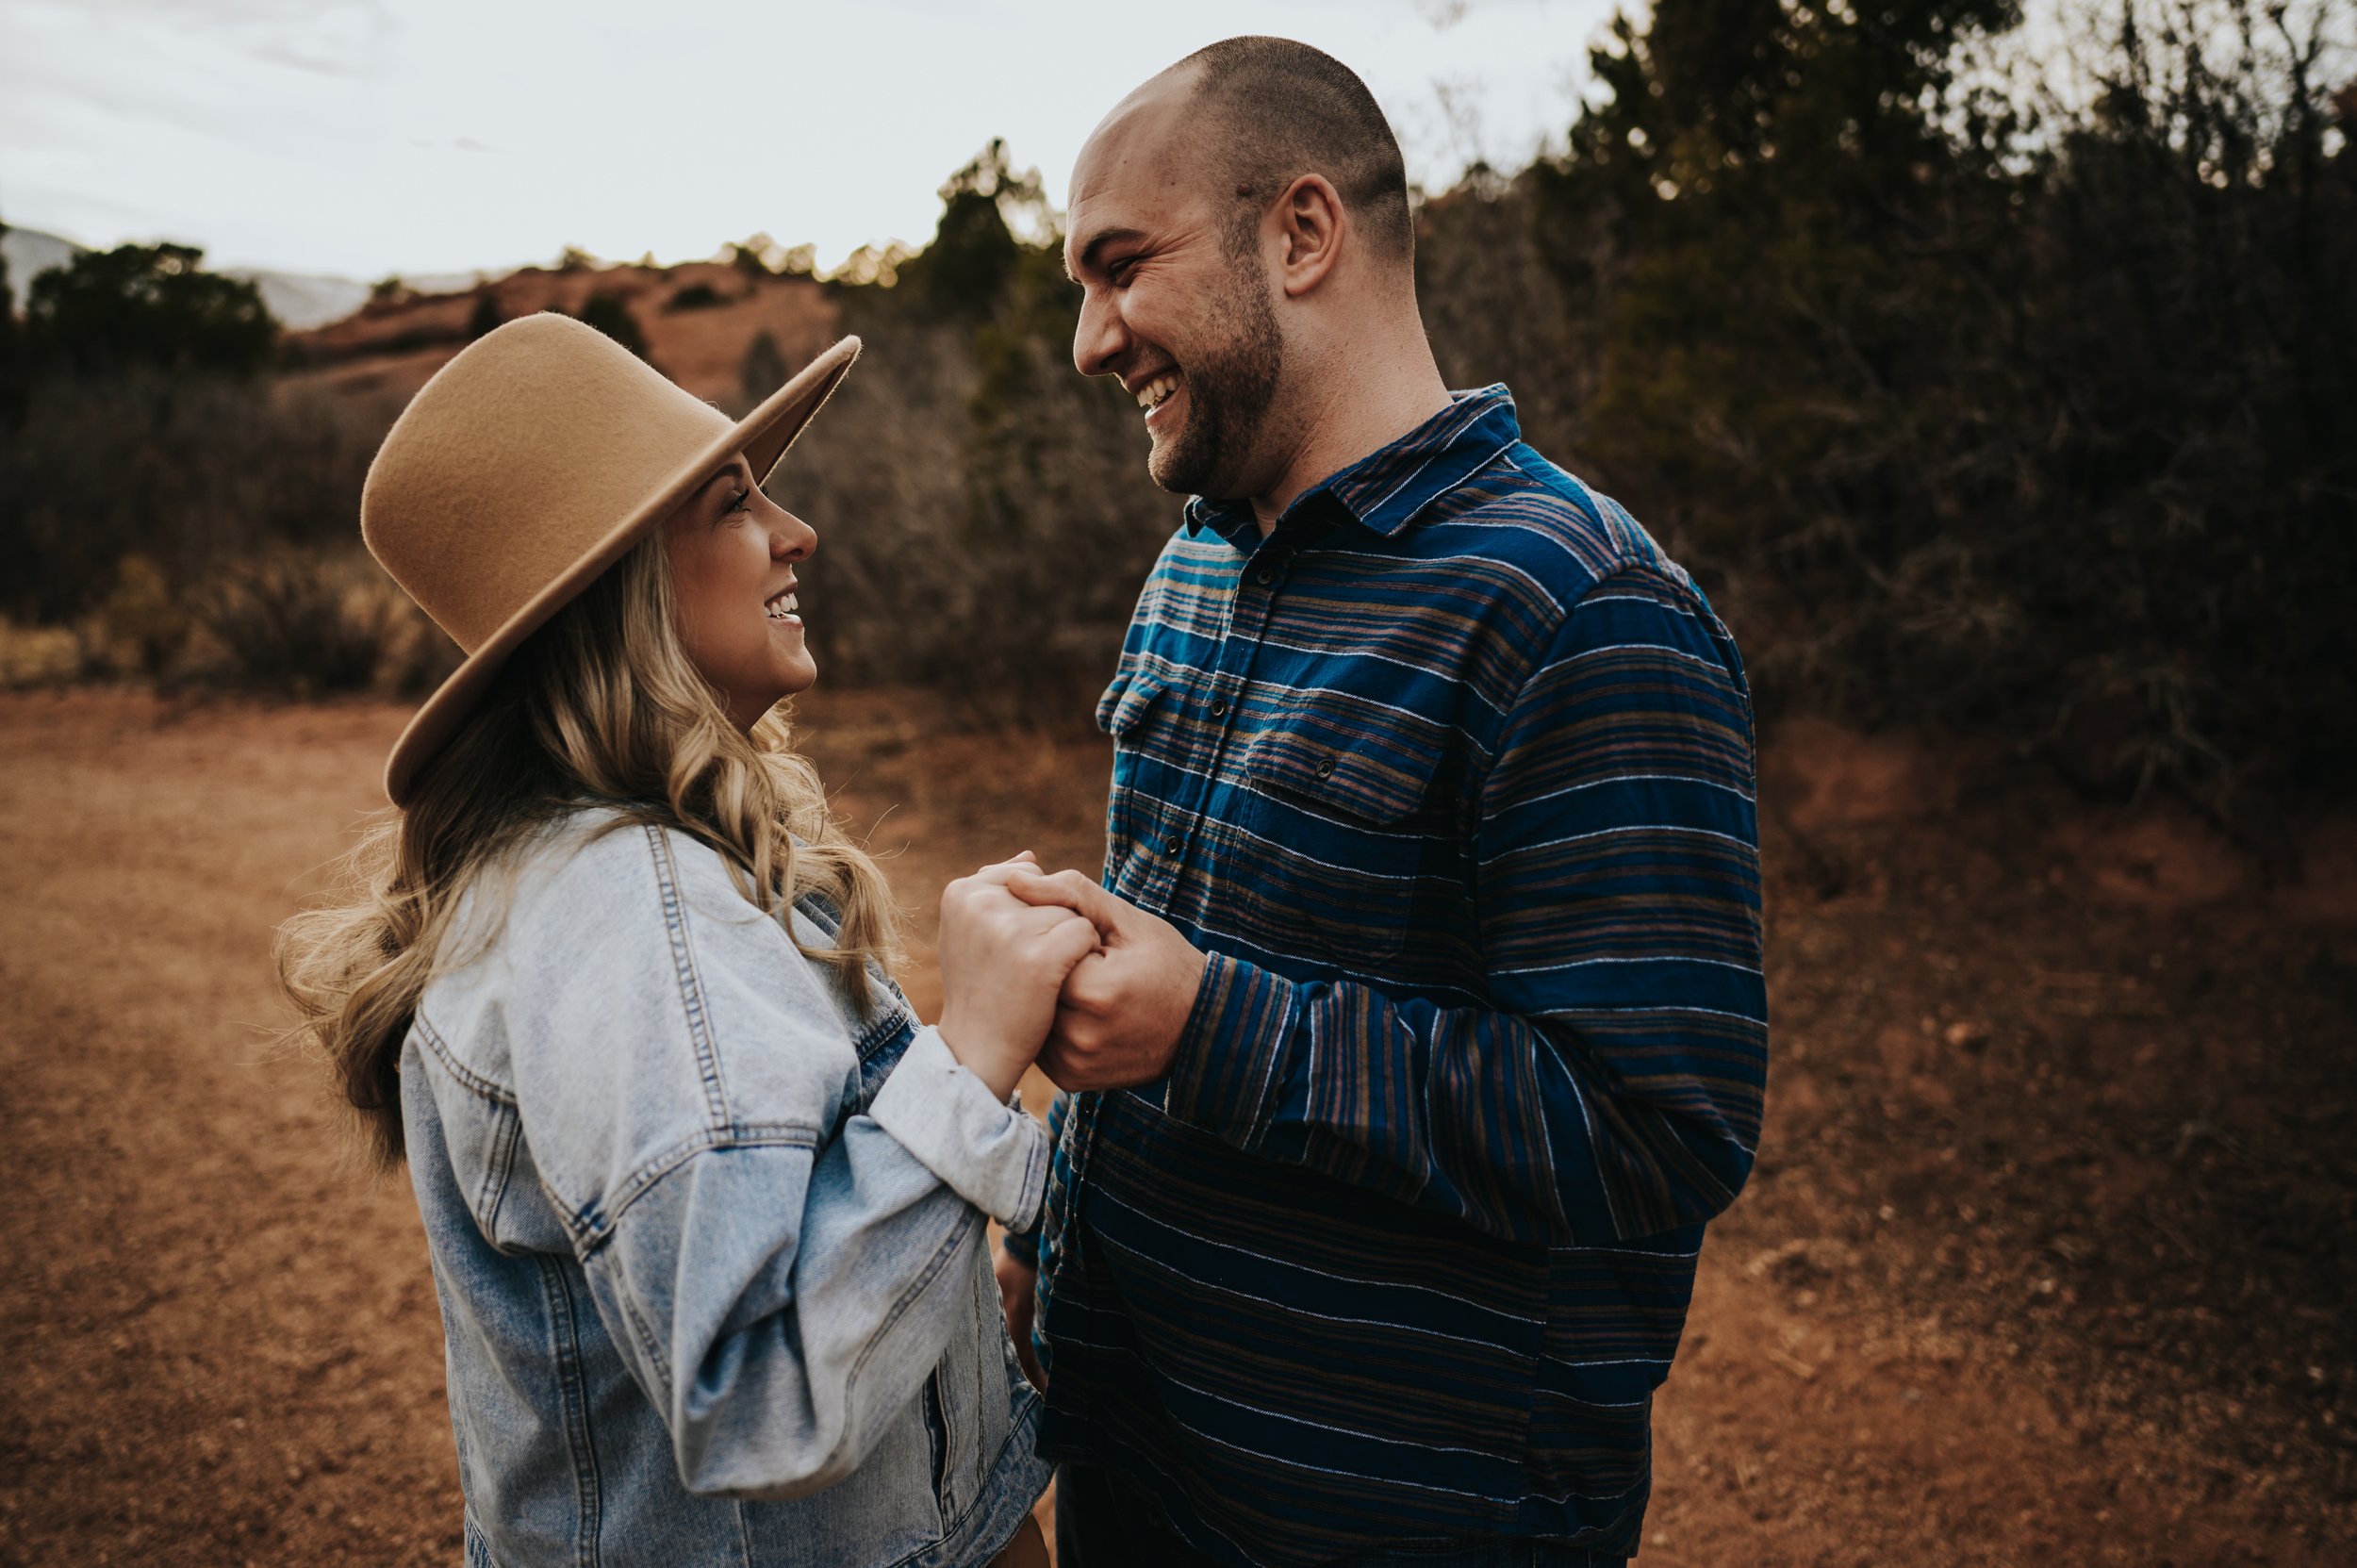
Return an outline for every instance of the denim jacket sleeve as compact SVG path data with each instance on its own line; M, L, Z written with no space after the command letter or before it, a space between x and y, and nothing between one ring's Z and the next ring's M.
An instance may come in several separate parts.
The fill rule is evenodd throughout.
M985 1237L984 1214L1029 1225L1041 1199L1047 1150L1030 1118L1000 1103L925 1030L862 1112L857 1106L858 1057L845 1008L779 923L745 902L714 851L682 835L630 826L591 840L512 900L501 988L521 1131L541 1187L561 1217L607 1331L669 1429L683 1483L695 1492L782 1498L817 1491L849 1475L939 1361L952 1332L974 1332L968 1279Z

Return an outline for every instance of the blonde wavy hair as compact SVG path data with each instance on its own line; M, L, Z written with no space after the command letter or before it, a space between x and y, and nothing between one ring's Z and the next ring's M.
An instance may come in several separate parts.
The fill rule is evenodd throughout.
M608 831L640 822L682 831L719 851L745 899L773 916L803 894L820 894L841 917L834 946L803 952L838 972L863 1009L872 1002L868 966L897 960L898 913L880 870L833 821L814 768L791 750L788 725L773 711L746 734L735 730L677 637L668 555L657 530L519 647L475 711L416 782L410 802L374 826L352 854L345 900L300 914L281 926L275 949L281 984L299 1014L292 1036L319 1050L354 1112L368 1154L383 1168L404 1157L398 1062L418 1001L449 952L461 899L542 829L590 805L618 813Z

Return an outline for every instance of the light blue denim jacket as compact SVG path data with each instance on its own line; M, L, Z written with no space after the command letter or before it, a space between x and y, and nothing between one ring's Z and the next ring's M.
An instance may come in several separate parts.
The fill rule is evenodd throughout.
M684 835L585 812L535 842L511 883L470 895L441 973L426 988L402 1058L404 1126L441 1306L470 1565L981 1565L1012 1537L1048 1478L1032 1451L1037 1399L1016 1370L985 1251L985 1213L1024 1230L1040 1207L1047 1152L1041 1131L961 1067L887 981L869 1015L736 891L718 854ZM814 949L832 940L833 913L807 899L792 912L796 936Z

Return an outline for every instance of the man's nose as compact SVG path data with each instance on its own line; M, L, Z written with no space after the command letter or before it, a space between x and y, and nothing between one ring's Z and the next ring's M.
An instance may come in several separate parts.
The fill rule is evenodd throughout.
M1115 361L1128 346L1128 336L1117 310L1102 291L1091 290L1084 298L1076 329L1073 351L1074 362L1080 373L1090 376L1113 373Z

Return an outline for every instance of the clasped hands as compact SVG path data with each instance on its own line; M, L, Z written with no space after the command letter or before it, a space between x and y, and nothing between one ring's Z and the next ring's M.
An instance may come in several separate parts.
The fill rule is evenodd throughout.
M940 1030L954 1055L1004 1099L1035 1057L1043 1072L1066 1091L1102 1090L1144 1083L1166 1074L1199 988L1207 958L1167 922L1120 899L1077 870L1046 874L1029 851L950 883L942 896L939 957L945 991Z

